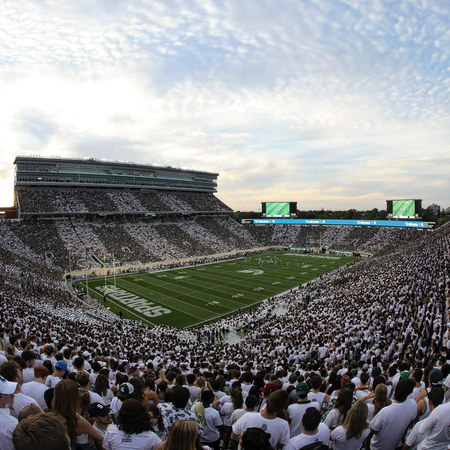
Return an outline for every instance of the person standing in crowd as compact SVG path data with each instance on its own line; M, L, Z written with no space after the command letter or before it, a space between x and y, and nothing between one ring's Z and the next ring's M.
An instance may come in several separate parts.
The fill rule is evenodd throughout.
M46 379L50 375L48 369L41 365L37 365L34 369L35 380L29 382L22 385L22 393L31 397L35 399L43 411L47 410L47 406L44 398L44 394L48 388L45 384Z
M60 416L53 414L46 414L42 412L38 414L29 416L18 423L14 431L12 440L14 445L15 450L70 450L70 439L67 433L67 428ZM1 446L2 450L5 448Z
M333 442L333 450L359 450L370 432L368 421L368 406L362 401L358 401L352 406L345 419L343 425L336 428L331 432L331 439Z
M96 445L100 450L103 441L103 437L87 420L80 416L81 408L81 396L75 381L69 379L60 381L54 388L54 396L52 404L52 412L60 414L65 419L69 437L72 445L76 445L82 448L92 448L88 443L90 439L95 441Z
M89 405L88 410L89 417L94 420L93 426L104 438L108 426L112 424L112 420L109 406L104 405L98 402L96 402Z
M166 440L169 430L167 421L162 417L161 412L155 404L150 404L147 408L149 415L150 419L151 429L162 441Z
M151 430L150 419L145 407L137 400L130 398L123 402L123 404L119 411L116 424L110 425L105 434L102 447L106 450L154 450L161 441L159 437Z
M302 424L301 426L303 415L308 407L315 407L320 411L322 405L318 402L309 400L308 393L308 383L302 382L296 386L295 390L298 397L298 402L288 406L286 413L286 420L288 421L290 428L290 438L294 437L302 432Z
M201 444L200 439L199 430L197 422L191 419L180 419L175 422L171 428L166 441L159 444L156 448L156 450L211 450L210 448Z
M68 368L67 369L67 364L63 361L57 361L54 366L54 370L53 374L48 376L46 380L45 385L50 388L54 388L56 384L62 380L67 372Z
M21 392L21 387L22 375L20 367L15 361L11 360L1 364L0 369L0 375L4 377L8 381L17 383L13 404L11 408L11 415L17 419L22 409L31 404L35 405L42 411L35 399L26 395Z
M426 450L430 449L437 450L446 450L450 445L450 403L443 404L440 404L433 409L429 417L425 419L420 427L419 432L424 438L417 448L419 450Z
M193 406L194 410L203 426L203 430L200 435L200 440L202 444L210 447L214 450L219 450L220 442L220 437L224 432L224 428L222 420L218 411L211 406L215 399L213 391L209 389L205 389L200 395L201 397L201 401Z
M319 410L314 407L310 407L305 412L302 419L302 433L290 439L283 448L285 450L300 450L301 448L314 443L321 443L326 446L329 444L330 436L330 430L325 424L320 422L321 415Z
M421 442L424 440L427 435L421 432L421 427L426 419L424 419L417 422L416 423L407 436L403 445L403 450L407 450L409 449L416 450ZM429 406L431 413L437 406L441 405L444 397L444 391L441 389L432 389L428 395L429 402Z
M278 418L277 414L283 411L287 405L289 394L283 390L277 390L268 397L266 408L260 414L244 414L232 427L232 432L231 439L238 441L240 436L249 428L263 428L271 435L270 444L274 447L286 445L289 440L289 425L286 420Z
M3 450L14 450L14 446L12 441L13 433L19 421L14 417L10 415L10 408L14 402L14 396L17 386L17 382L10 382L0 375L0 448Z
M373 434L370 445L370 450L395 450L403 437L409 424L416 416L417 409L416 402L408 397L412 392L415 384L410 378L400 380L397 384L394 395L395 402L389 406L383 408L374 418L370 423L371 433Z
M230 418L230 422L231 426L245 414L248 413L257 413L256 408L255 410L258 399L253 395L249 395L245 400L245 408L243 409L238 409L234 410Z
M158 403L157 407L161 412L162 417L166 420L168 428L170 429L174 422L181 419L191 419L196 420L202 432L203 427L196 413L188 409L187 408L190 396L188 389L183 387L183 388L173 389L171 402Z
M345 387L340 389L338 397L332 409L328 411L327 417L324 422L328 426L330 430L334 430L337 427L343 424L347 414L350 409L352 405L353 397L353 391L349 387Z

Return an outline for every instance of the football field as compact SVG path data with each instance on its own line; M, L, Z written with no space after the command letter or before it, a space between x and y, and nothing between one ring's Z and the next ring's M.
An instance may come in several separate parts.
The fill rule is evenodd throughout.
M88 283L90 296L101 302L114 313L122 312L124 318L135 319L147 324L164 324L180 328L200 325L260 303L264 300L298 286L353 260L354 259L350 257L309 255L284 252L270 252L245 258L150 273L136 273L90 279ZM82 280L76 284L86 287L86 281Z

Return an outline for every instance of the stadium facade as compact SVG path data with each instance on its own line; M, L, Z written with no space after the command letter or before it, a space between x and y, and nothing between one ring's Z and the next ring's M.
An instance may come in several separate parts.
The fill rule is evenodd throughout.
M14 201L17 212L19 218L27 215L54 214L62 211L45 211L41 200L38 208L29 207L28 199L38 192L40 197L51 196L59 196L61 201L66 203L67 207L65 213L77 214L81 213L106 212L111 213L124 211L111 211L100 208L95 211L86 211L74 210L70 205L70 199L64 198L66 193L76 191L93 192L97 195L100 193L125 191L136 192L150 192L166 191L205 194L211 195L217 191L217 183L218 173L184 169L167 166L161 166L150 164L140 164L129 162L100 160L92 158L87 159L29 156L17 156L14 161L15 167L15 197ZM147 210L133 211L137 213L162 213L151 208ZM224 205L227 212L232 210ZM37 202L31 200L32 205Z

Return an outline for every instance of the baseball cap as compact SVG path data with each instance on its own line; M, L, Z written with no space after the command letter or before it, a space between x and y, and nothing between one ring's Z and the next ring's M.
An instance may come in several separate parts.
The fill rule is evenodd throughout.
M106 417L110 411L110 407L98 402L95 402L90 405L88 409L88 414L89 412L90 417Z
M265 386L265 387L259 389L263 392L273 392L277 390L275 384L271 383L267 383Z
M59 369L66 370L67 372L68 368L67 365L63 360L62 362L61 360L56 362L55 367Z
M436 369L433 370L429 372L429 380L433 386L441 386L443 383L443 375L441 371Z
M308 391L308 384L305 382L300 382L296 387L296 391L297 395L303 395L307 393Z
M128 398L134 392L134 388L132 384L127 382L122 384L121 384L118 391L117 396L119 399L124 400Z
M44 352L49 355L53 353L55 350L53 346L51 345L46 345L44 348Z
M410 372L408 371L404 371L400 373L400 378L402 379L406 379L410 377Z
M8 381L2 376L0 376L0 394L6 394L4 395L12 394L16 391L17 383Z

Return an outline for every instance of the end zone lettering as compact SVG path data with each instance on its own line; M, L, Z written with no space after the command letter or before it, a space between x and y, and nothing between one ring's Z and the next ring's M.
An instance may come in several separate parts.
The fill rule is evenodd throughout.
M130 307L148 317L156 317L164 314L168 314L172 312L172 311L159 305L155 306L149 306L155 304L153 303L141 298L126 291L122 289L117 289L115 292L115 286L111 285L104 286L96 287L95 289L103 293L110 291L109 296L111 298L119 301L125 305Z

